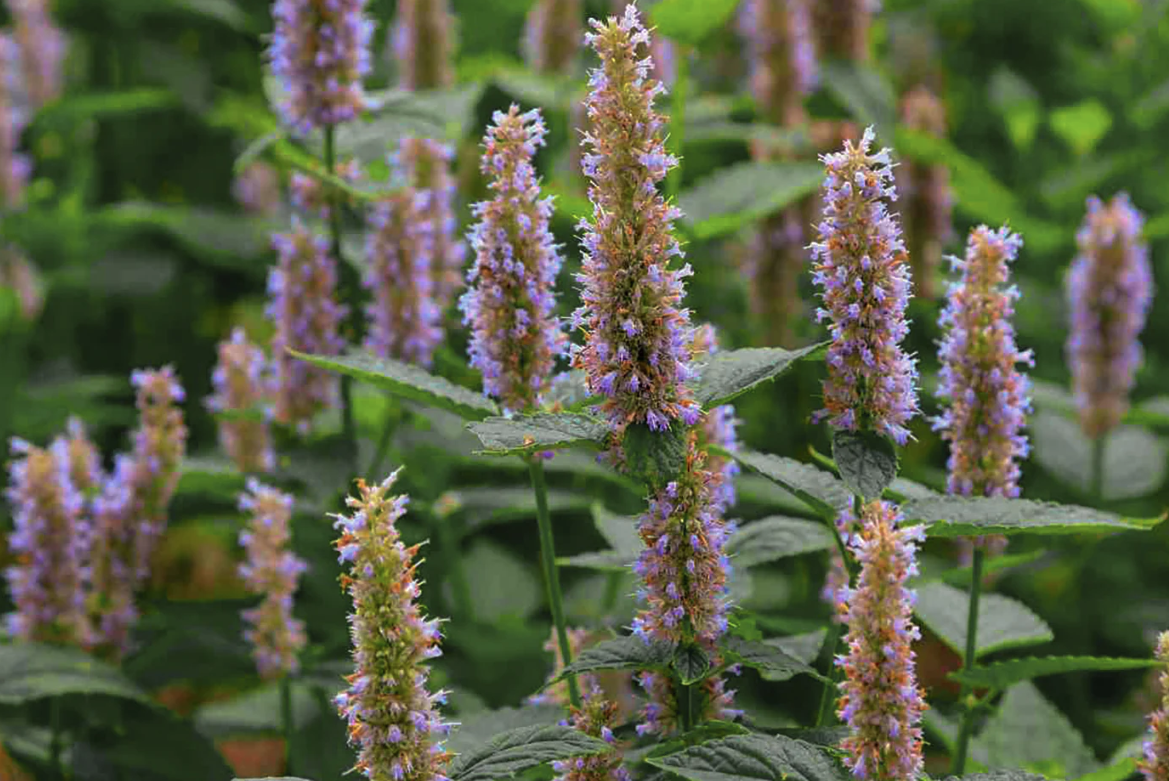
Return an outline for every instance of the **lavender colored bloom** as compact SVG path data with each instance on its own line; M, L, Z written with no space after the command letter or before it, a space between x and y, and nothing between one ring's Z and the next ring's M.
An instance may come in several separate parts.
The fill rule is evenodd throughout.
M638 674L638 682L647 694L648 702L644 711L645 722L636 726L637 735L656 734L668 734L678 728L681 722L681 708L685 706L676 700L677 690L672 676L659 672L644 671ZM699 723L709 720L732 720L742 715L742 711L731 707L735 690L727 689L725 677L715 675L697 684L698 696L705 706L696 716ZM712 664L719 665L722 659L716 655L712 657ZM733 667L728 671L737 674L739 668Z
M677 51L673 42L659 34L652 37L647 45L648 49L648 57L652 61L649 65L648 78L661 83L668 88L673 86L676 75L676 67ZM624 15L627 7L631 4L628 0L611 0L610 5L612 15L620 17Z
M401 141L398 152L391 159L395 174L419 192L420 217L429 223L433 242L431 266L433 300L441 316L453 301L455 292L462 286L468 246L457 235L458 224L454 208L456 184L450 170L454 160L454 149L449 145L427 138L406 138Z
M1070 333L1066 347L1067 359L1072 371L1074 391L1082 428L1089 437L1096 438L1104 435L1118 424L1128 409L1129 397L1143 354L1138 338L1144 327L1151 304L1153 281L1147 245L1141 237L1145 218L1132 205L1126 193L1120 193L1107 206L1094 196L1088 198L1086 219L1076 237L1079 250L1067 276L1067 292L1071 313Z
M816 0L813 6L813 27L816 37L816 48L820 57L824 59L849 60L859 62L868 62L870 52L868 37L873 15L880 10L880 0Z
M739 421L735 416L734 406L727 404L706 411L698 431L698 445L707 455L707 468L721 477L714 491L714 502L717 513L722 514L735 504L736 498L734 479L741 472L738 463L732 458L708 452L708 446L712 445L733 452L738 450L736 430ZM707 360L719 351L717 332L712 324L703 324L695 329L692 347L692 360L696 362Z
M65 36L50 17L48 0L7 0L12 19L14 37L20 51L21 69L24 90L32 109L36 110L58 97L62 89L62 65L66 48Z
M909 331L904 316L910 294L910 278L898 224L882 199L896 200L888 149L870 155L873 130L868 128L858 146L846 141L844 151L820 156L827 169L824 218L817 227L820 240L810 245L815 262L813 280L820 289L824 307L817 310L817 320L831 319L830 331L833 341L827 355L828 377L824 384L824 408L816 413L815 419L827 418L833 427L845 430L872 429L903 445L909 438L908 421L919 411L915 383L917 375L915 361L904 353L899 345Z
M8 464L9 482L5 495L13 510L14 528L9 538L9 548L15 560L4 572L16 611L5 617L8 634L18 640L86 645L88 637L84 584L86 578L84 557L88 536L84 497L71 478L71 461L67 441L59 440L48 449L39 448L14 437L11 443L12 461Z
M398 87L407 90L423 90L450 87L454 82L454 17L450 10L449 0L398 0L396 16L390 34L390 44L397 67Z
M478 221L470 232L470 241L476 252L476 262L468 276L469 288L460 301L464 324L473 330L468 348L471 364L483 373L485 393L498 398L506 411L528 411L537 406L553 375L556 359L565 353L566 337L554 312L555 279L562 262L548 225L553 209L552 198L542 198L532 159L538 147L544 144L545 127L538 109L522 114L514 104L506 114L497 111L484 139L485 148L480 167L495 197L475 205L473 212Z
M1169 777L1169 632L1163 632L1159 637L1156 652L1157 659L1163 666L1159 681L1162 697L1160 707L1150 714L1148 736L1143 745L1143 758L1138 761L1138 766L1146 781L1167 781Z
M18 102L18 96L23 88L20 81L19 49L14 39L8 34L0 32L0 210L15 210L23 205L24 191L31 173L31 160L19 152L21 137L28 120L27 114Z
M952 220L952 194L947 166L942 164L924 164L907 161L898 166L897 182L901 197L900 217L907 240L912 275L918 298L935 299L935 281L942 256L942 246L953 237ZM906 127L941 138L946 136L945 106L926 86L918 86L903 97L901 105L902 121Z
M20 317L27 322L32 322L40 316L44 303L44 282L36 266L15 246L0 244L0 289L9 288L15 293Z
M582 705L578 708L570 708L571 717L569 724L580 732L603 740L612 746L612 750L598 754L553 762L552 766L557 775L555 781L629 781L631 775L622 763L622 753L616 746L617 741L611 729L619 724L619 709L616 704L607 700L599 687L585 687Z
M797 124L803 120L802 99L814 89L817 83L816 60L812 37L810 13L806 0L747 0L740 7L738 19L740 33L746 40L750 66L752 93L761 112L771 123L778 125Z
M272 367L262 349L249 341L243 329L238 327L233 330L230 340L218 343L218 361L212 376L214 392L207 400L207 407L214 413L226 413L218 421L219 444L242 472L269 472L275 467L275 458L268 423L272 413L269 401L274 390Z
M396 524L405 512L409 497L388 495L398 475L397 470L381 483L370 487L362 480L357 481L359 496L346 498L353 515L336 517L342 535L335 543L341 563L350 565L349 573L342 576L342 584L353 599L354 609L349 618L356 671L348 677L349 687L335 698L340 713L348 722L349 743L360 750L355 769L374 781L401 781L408 775L411 781L444 781L449 756L441 743L450 726L442 722L436 706L445 701L446 692L428 692L427 683L429 672L425 662L441 655L439 621L424 617L417 602L421 586L414 576L419 545L406 547L400 540Z
M299 670L298 654L307 642L303 622L293 617L292 606L298 578L307 568L306 563L290 551L290 525L293 503L293 496L261 484L253 478L247 481L247 491L239 497L239 510L251 514L247 528L240 533L239 542L246 552L246 560L240 565L239 573L250 592L263 598L259 606L243 611L242 617L246 625L244 637L253 647L253 654L260 676L267 679L294 674Z
M233 183L232 192L236 200L246 212L259 216L271 217L279 213L282 203L282 189L279 171L272 165L262 161L254 161L238 174Z
M371 71L370 45L375 23L365 15L366 0L276 0L273 7L274 27L269 55L273 72L283 91L278 107L284 123L299 134L353 120L366 104L361 80Z
M367 217L366 254L369 261L364 278L364 286L372 291L372 299L367 308L370 326L366 338L366 348L383 357L391 357L427 366L431 364L435 348L442 341L441 312L434 302L432 265L434 241L431 223L422 216L425 196L407 186L372 206Z
M522 45L525 61L536 71L542 73L568 73L572 68L579 50L582 28L582 0L537 0L528 13Z
M278 254L278 263L269 273L268 284L269 301L266 312L276 325L272 346L276 369L275 419L279 424L294 426L303 433L307 431L315 414L333 403L337 385L335 375L294 358L285 351L290 348L306 353L332 355L340 353L345 345L339 331L346 309L335 301L337 282L336 260L330 256L327 237L312 231L294 217L290 232L273 234L272 243Z
M700 412L684 383L689 379L690 328L688 310L680 306L691 267L670 268L671 259L683 254L671 225L681 212L666 202L656 188L677 161L666 152L661 137L665 120L653 109L653 101L665 88L648 77L650 62L641 49L649 44L649 34L641 24L635 6L629 5L623 18L589 22L594 31L585 37L601 58L601 67L591 71L587 111L592 126L583 141L592 150L584 156L583 169L591 181L592 220L580 222L586 254L580 275L582 304L573 317L574 325L585 330L586 344L574 352L574 367L585 370L590 393L606 397L601 407L618 432L631 423L645 423L651 430L662 431L678 418L693 426Z
M859 532L850 536L849 548L861 566L856 588L841 590L839 609L849 627L844 639L849 651L835 660L845 673L837 714L850 728L850 735L841 742L845 763L857 778L913 781L922 771L922 733L919 722L926 707L923 693L916 683L912 642L921 636L912 619L913 592L904 585L917 574L916 545L925 538L922 526L900 526L902 519L896 505L876 500L862 507ZM849 516L845 524L856 522Z

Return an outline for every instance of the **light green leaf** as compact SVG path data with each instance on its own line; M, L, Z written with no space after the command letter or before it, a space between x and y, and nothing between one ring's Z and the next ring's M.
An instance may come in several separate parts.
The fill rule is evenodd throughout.
M582 413L563 413L539 413L508 418L495 416L469 423L466 427L478 437L485 447L483 453L494 455L525 454L541 451L577 447L601 449L610 431L608 424L604 421Z
M698 46L711 34L724 25L729 20L737 5L738 0L660 0L650 9L650 21L656 28L655 33L684 45Z
M683 224L699 239L711 239L730 234L778 211L806 195L815 192L824 177L823 166L808 162L771 163L743 162L723 168L693 185L679 196L679 206L684 213Z
M1097 770L1086 773L1078 777L1075 781L1122 781L1137 773L1138 769L1137 763L1134 759L1126 757L1114 763L1102 767Z
M878 498L897 476L898 466L898 457L893 443L885 437L874 432L837 430L833 433L832 440L833 457L842 480L852 494L867 498Z
M637 519L633 517L617 515L609 511L600 503L594 503L592 507L593 520L598 531L615 550L634 557L643 549L644 545L637 531Z
M108 696L153 705L149 696L119 670L76 649L36 643L19 642L0 646L0 705L22 705L35 700L66 695Z
M951 537L999 534L1009 535L1026 533L1041 534L1103 533L1130 530L1149 530L1162 519L1131 519L1091 508L1030 500L989 497L938 496L938 498L910 500L901 507L908 523L923 523L927 525L929 536Z
M809 464L784 457L747 450L741 450L728 454L743 465L769 479L802 501L822 517L834 520L841 510L851 506L852 496L842 482L832 475Z
M458 756L451 763L448 774L452 781L494 781L512 777L525 770L557 760L578 756L602 753L613 750L608 744L573 728L554 725L543 725L516 728L497 735L485 744Z
M765 679L772 681L783 681L800 674L808 675L822 681L828 680L808 664L790 655L774 643L747 640L733 635L729 635L724 638L721 647L727 662L741 664L759 670Z
M960 777L950 776L945 781L1047 781L1045 776L1017 769L1008 769L1004 770L993 770L986 772L970 773Z
M976 649L976 657L1005 649L1049 642L1055 637L1046 623L1020 602L1000 594L983 594L979 604ZM961 657L965 657L969 595L965 592L941 582L933 581L918 586L915 612L920 621Z
M180 103L178 95L170 90L151 87L144 87L110 92L88 92L84 94L71 94L48 104L36 115L35 122L39 125L99 119L122 115L128 115L177 107Z
M878 138L878 146L888 143L896 121L896 97L892 87L884 77L870 66L859 63L837 61L824 63L821 70L823 83L862 126L873 126Z
M199 706L193 714L194 726L203 734L213 737L242 735L252 733L279 733L283 728L282 721L279 683L272 683L227 700L215 701ZM318 712L316 701L310 687L293 683L291 693L293 723L297 729L304 727Z
M1032 145L1041 117L1041 109L1038 94L1031 85L1004 65L1000 65L994 72L989 80L988 91L991 104L1002 114L1012 141L1019 150L1026 151Z
M558 557L556 561L557 565L563 567L574 567L605 572L628 572L636 557L632 555L613 550L607 550L573 555L568 557Z
M1022 682L1007 690L996 711L972 745L972 753L989 767L1034 769L1051 778L1074 778L1097 769L1099 764L1079 734L1063 714L1042 696L1031 682Z
M834 536L823 522L779 516L772 516L744 524L728 539L726 550L736 568L748 568L783 558L832 548L835 544Z
M1105 440L1103 487L1104 498L1110 501L1137 498L1156 491L1165 481L1169 451L1159 438L1141 427L1122 425L1109 432ZM1032 417L1031 425L1035 458L1044 469L1070 486L1085 492L1091 484L1093 443L1083 433L1077 422L1056 414L1042 411Z
M486 538L478 537L461 556L470 584L471 603L477 619L487 622L499 621L505 617L528 618L542 605L542 591L539 579L527 562L503 546Z
M1052 110L1049 115L1049 126L1069 147L1075 154L1081 156L1091 152L1112 126L1112 115L1101 102L1093 97L1074 105Z
M444 378L431 374L416 366L392 359L378 358L370 354L354 353L343 356L330 356L310 355L289 350L292 355L320 367L350 376L398 396L450 411L470 420L479 420L498 414L499 410L493 402L479 394L455 384Z
M694 396L704 409L715 408L731 401L766 381L774 379L787 370L797 360L818 358L828 343L824 342L792 351L779 348L746 348L716 353L707 360L694 366L698 378L694 385Z
M1156 666L1158 662L1154 659L1138 659L1080 656L1051 656L1012 659L980 667L959 670L949 674L950 678L963 684L977 688L1005 689L1017 683L1046 675L1083 671L1101 671L1138 669Z
M845 781L847 775L841 766L825 751L809 743L784 737L755 734L730 737L701 744L664 756L646 758L648 763L692 781Z

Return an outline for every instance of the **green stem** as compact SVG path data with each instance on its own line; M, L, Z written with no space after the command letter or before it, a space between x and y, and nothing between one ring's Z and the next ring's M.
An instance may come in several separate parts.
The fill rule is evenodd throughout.
M1091 483L1090 488L1093 501L1098 505L1103 503L1103 487L1106 433L1095 438L1092 443L1092 454L1090 479Z
M547 491L544 474L543 461L540 454L528 456L529 471L535 497L541 550L541 558L548 598L563 662L566 666L572 663L572 654L567 631L561 587L555 559L555 551L553 534L547 499ZM573 707L580 707L581 701L577 680L573 674L566 678L570 702Z
M830 717L835 700L834 694L837 688L839 673L839 669L835 664L835 659L843 629L842 625L838 622L834 621L829 631L829 636L827 641L828 653L828 680L823 687L815 725L818 728L824 726Z
M971 585L967 622L967 638L964 661L964 669L968 671L974 667L977 648L977 633L984 558L985 552L977 546L973 553ZM969 743L973 733L975 708L969 700L972 696L972 689L965 683L961 689L959 700L964 709L955 753L952 761L951 774L959 776L964 773Z
M679 46L676 62L675 80L672 93L669 144L669 151L678 158L678 165L668 174L665 186L665 194L669 200L677 197L681 189L683 171L682 164L682 151L684 135L686 92L688 87L689 48L684 46Z
M291 776L293 771L292 766L293 741L294 733L294 724L292 708L291 678L288 674L280 678L280 703L282 732L284 739L284 756L285 762L284 773Z
M440 516L435 515L436 535L446 561L452 585L455 608L460 618L469 623L474 623L474 609L469 582L464 568L458 540L452 532L450 515Z
M337 190L328 187L329 221L332 257L337 264L342 283L341 298L349 308L350 322L355 342L359 337L361 320L357 297L357 287L353 279L354 273L343 260L341 246L341 199ZM340 380L342 408L342 437L356 457L356 437L352 403L352 379L344 374ZM332 175L336 169L336 150L335 125L326 125L324 129L324 163L327 174Z
M49 759L53 775L64 780L65 774L61 759L62 751L61 706L59 697L53 697L50 702L50 727L51 731L49 751Z
M696 720L695 715L696 711L695 694L695 685L690 685L682 684L679 679L679 684L681 691L681 698L682 706L680 715L681 717L681 727L683 734L689 732L695 725Z

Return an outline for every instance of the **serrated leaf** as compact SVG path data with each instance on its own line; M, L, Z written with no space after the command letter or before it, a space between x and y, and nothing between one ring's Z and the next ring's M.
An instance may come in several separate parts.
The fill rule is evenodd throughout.
M947 777L944 781L1047 781L1045 776L1018 769L1006 769L1002 770L992 770L988 772L983 772L966 774L960 777L954 776Z
M611 747L603 741L589 736L573 728L554 725L543 725L517 728L497 735L485 744L455 758L451 764L448 774L451 781L496 781L503 778L511 778L522 771L557 760L612 751Z
M1009 648L1045 643L1055 638L1047 624L1019 601L998 594L985 594L980 598L975 657ZM917 589L915 614L927 627L961 657L965 657L969 595L965 592L941 582L934 581L923 584Z
M732 635L726 637L721 645L727 662L738 663L760 671L764 678L771 681L783 681L800 674L806 674L824 682L828 680L806 663L790 655L777 645L761 641L751 641Z
M1163 442L1150 432L1137 426L1122 425L1106 434L1103 470L1103 498L1110 501L1137 498L1155 491L1165 482L1169 452ZM1041 412L1032 417L1031 425L1035 458L1044 469L1071 487L1086 492L1092 483L1093 443L1084 434L1077 422L1050 412Z
M513 708L509 707L477 713L460 719L460 723L447 741L447 749L457 754L463 754L486 744L497 734L513 729L558 723L565 715L564 709L558 705L542 704Z
M782 637L763 640L765 644L775 646L788 655L806 664L811 664L819 654L828 633L826 627L815 631ZM765 673L764 678L768 678Z
M816 190L824 177L823 166L809 162L767 163L744 162L722 168L697 183L679 195L679 206L684 213L683 224L699 239L711 239L730 234L778 211ZM714 0L697 0L704 3Z
M728 454L744 466L771 480L803 502L822 517L833 519L844 509L851 506L852 496L844 484L834 476L809 464L785 457L748 450L741 450Z
M1062 713L1042 696L1032 683L1022 682L1008 689L998 707L972 745L972 754L991 768L1045 768L1044 775L1054 778L1074 778L1097 769L1099 764L1081 736Z
M709 35L723 26L734 12L739 0L660 0L650 10L650 20L656 28L655 32L680 44L697 47Z
M547 450L577 447L601 448L610 431L608 424L604 421L582 413L537 413L532 415L518 416L511 418L493 416L468 424L467 428L478 437L485 447L484 453L494 455L523 454Z
M978 688L1005 689L1017 683L1046 675L1083 671L1131 670L1156 666L1158 662L1154 659L1120 658L1084 656L1050 656L1013 659L975 668L958 670L949 674L950 678L963 684Z
M988 497L940 496L936 498L911 500L902 506L902 512L908 523L925 523L929 535L935 537L956 537L995 534L1058 534L1097 533L1150 529L1163 519L1130 519L1092 508L1031 500Z
M323 368L350 376L398 396L450 411L470 420L478 420L498 414L499 410L493 402L483 396L441 377L431 374L416 366L392 359L378 358L370 354L354 353L343 356L310 355L290 350L293 356Z
M704 679L711 667L711 661L709 656L701 647L694 645L682 645L676 649L672 661L672 665L682 680L683 684L689 685Z
M845 781L847 775L839 764L825 751L809 743L785 737L754 734L712 741L665 756L648 758L648 763L693 781Z
M780 348L746 348L716 353L707 360L694 366L698 377L694 389L694 396L704 409L710 409L727 403L766 381L774 379L789 368L795 361L816 356L828 343L819 343L796 350L787 350Z
M824 63L821 69L821 75L825 85L861 125L873 126L879 138L888 144L896 118L896 97L890 84L872 67L859 63L836 61Z
M547 685L563 679L570 674L579 674L603 670L637 670L655 668L661 669L669 665L673 658L675 647L670 643L655 641L648 643L635 635L626 635L606 641L585 649L556 678Z
M76 649L36 643L19 642L0 646L0 704L19 705L41 699L71 694L115 697L150 704L154 703L145 692L119 670Z
M832 532L821 522L778 516L772 516L748 523L738 528L727 541L726 551L736 567L746 568L788 557L831 548L836 544Z
M867 498L878 498L897 476L898 460L894 444L885 437L874 432L837 430L833 433L832 440L833 457L843 481L852 494Z

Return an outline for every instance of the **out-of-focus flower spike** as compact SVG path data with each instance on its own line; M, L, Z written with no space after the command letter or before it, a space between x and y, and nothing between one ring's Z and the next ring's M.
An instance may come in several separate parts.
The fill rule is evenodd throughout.
M22 82L31 109L35 111L60 96L63 86L62 64L66 53L66 41L64 33L55 24L51 17L48 0L8 0L13 26L13 35L20 52Z
M813 7L813 28L815 32L817 53L825 60L843 60L866 63L870 57L869 35L873 16L880 11L880 0L815 0Z
M740 467L733 458L710 452L707 447L711 445L733 452L738 450L736 427L740 421L736 418L734 406L727 404L705 411L701 425L698 430L698 447L706 453L708 469L719 476L720 480L714 491L715 511L722 515L736 503L734 480L740 472ZM717 353L719 348L717 332L712 324L703 324L695 329L692 347L692 360L696 363L702 363Z
M390 34L390 43L397 69L398 88L408 90L425 90L449 87L454 83L455 18L450 9L449 0L399 0L395 18Z
M781 126L797 124L805 119L801 100L815 88L817 81L816 60L812 36L810 12L807 0L747 0L740 7L738 21L740 33L746 41L751 73L751 89L757 105L768 122Z
M28 120L27 111L20 105L18 96L22 88L20 77L20 50L12 36L5 32L0 32L0 210L14 210L23 206L25 189L31 172L31 162L27 156L19 152L21 137Z
M275 467L275 457L270 434L269 421L272 415L270 400L275 390L272 366L261 348L249 341L243 329L238 327L233 330L230 340L220 342L218 349L218 361L212 376L213 393L207 400L207 407L214 413L224 413L217 422L220 445L241 471L246 473L269 472Z
M582 35L582 0L538 0L531 8L526 19L522 50L528 65L538 72L564 74L570 72L579 52Z
M916 296L931 300L937 296L936 281L942 257L942 247L953 237L952 206L953 201L948 168L940 164L927 164L905 161L898 165L899 212L906 238ZM940 99L925 86L920 85L904 95L901 104L902 121L905 127L943 139L947 131L945 108Z
M40 315L43 309L45 297L44 282L36 266L15 246L0 245L0 289L9 288L15 295L20 317L27 322L35 321Z
M1143 757L1138 762L1138 766L1146 781L1167 781L1169 777L1169 632L1164 632L1159 635L1156 651L1157 660L1163 665L1159 680L1161 699L1160 707L1150 713L1148 735L1143 745Z
M254 161L236 175L232 188L233 195L244 211L258 216L271 217L279 213L283 197L281 180L279 171L272 165L263 161Z
M631 775L622 762L622 756L612 729L619 725L619 709L616 704L605 699L604 691L595 686L585 688L583 702L579 708L570 708L571 717L568 723L579 731L596 738L602 739L614 748L610 751L590 756L552 762L553 770L557 773L556 781L629 781Z

